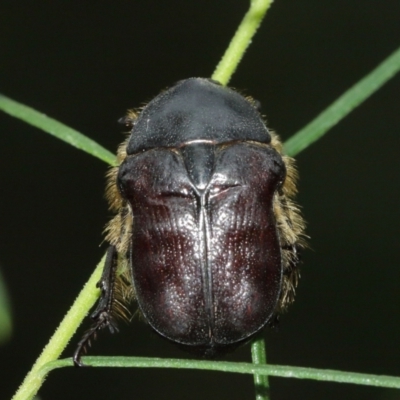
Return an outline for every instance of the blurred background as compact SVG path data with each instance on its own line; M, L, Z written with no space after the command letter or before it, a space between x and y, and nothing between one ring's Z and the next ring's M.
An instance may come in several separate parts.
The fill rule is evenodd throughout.
M275 330L266 332L269 363L400 376L400 254L399 197L400 78L399 74L334 128L326 136L297 157L301 179L299 198L308 226L312 250L305 251L297 300ZM128 108L140 106L175 81L193 76L210 76L248 6L248 1L175 0L163 1L83 2L2 0L0 7L0 92L45 113L86 134L113 152L124 137L117 121ZM22 122L0 113L0 265L10 296L13 320L13 335L0 347L1 399L10 399L101 257L106 247L101 245L103 227L110 217L104 195L106 164ZM317 0L276 0L230 84L260 100L269 125L286 140L397 48L400 44L400 2L396 0L376 1L338 0L330 3ZM97 399L254 399L252 377L214 372L162 370L66 368L52 372L40 392L40 399ZM315 399L400 400L400 391L302 380L271 378L272 399ZM119 335L101 334L90 354L184 357L188 355L153 334L145 323L136 318L130 325L121 324ZM249 345L224 359L239 361L250 361ZM63 354L70 356L88 321Z

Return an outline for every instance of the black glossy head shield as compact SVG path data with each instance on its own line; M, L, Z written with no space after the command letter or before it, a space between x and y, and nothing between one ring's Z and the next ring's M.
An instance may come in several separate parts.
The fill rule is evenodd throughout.
M194 141L209 141L214 144L233 141L242 141L247 140L270 144L271 138L266 127L257 110L240 94L211 80L202 78L191 78L179 82L152 100L143 110L134 124L131 137L127 147L127 154L133 154L153 148L166 147L173 147L177 148Z

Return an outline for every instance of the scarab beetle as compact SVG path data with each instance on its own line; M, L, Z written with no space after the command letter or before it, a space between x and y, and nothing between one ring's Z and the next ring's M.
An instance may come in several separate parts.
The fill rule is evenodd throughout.
M116 329L115 317L127 314L125 304L134 297L145 319L156 332L187 350L208 357L217 356L233 349L251 338L292 302L298 278L298 248L303 246L303 220L292 199L296 193L296 173L292 159L281 154L282 147L278 137L267 129L254 101L209 79L193 78L180 81L154 98L138 113L131 111L123 121L131 130L129 138L118 149L118 166L111 169L108 177L107 196L111 209L117 213L106 228L106 238L110 245L102 278L98 285L103 293L92 317L94 324L79 343L74 356L75 365L81 365L81 353L96 331L108 326L112 332Z

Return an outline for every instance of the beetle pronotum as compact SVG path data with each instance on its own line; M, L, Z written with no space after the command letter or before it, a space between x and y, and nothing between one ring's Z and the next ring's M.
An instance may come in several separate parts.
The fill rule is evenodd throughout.
M118 166L111 169L108 176L107 195L111 210L117 213L106 228L106 238L110 245L103 274L99 284L103 294L92 316L94 324L79 343L74 355L75 365L82 365L80 358L84 347L98 330L108 326L112 332L116 329L115 317L127 315L125 305L134 297L145 319L155 331L189 351L208 357L220 355L249 340L292 302L298 278L298 248L304 246L304 222L293 199L296 193L296 172L292 158L282 155L282 146L276 134L268 131L254 101L209 79L191 78L179 82L156 97L138 113L131 111L123 121L131 128L131 135L118 149Z

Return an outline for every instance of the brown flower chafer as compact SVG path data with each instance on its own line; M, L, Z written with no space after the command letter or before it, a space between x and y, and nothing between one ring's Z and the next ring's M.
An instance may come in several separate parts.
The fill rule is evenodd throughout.
M218 356L247 341L269 323L293 301L298 278L298 249L304 246L304 222L293 200L296 193L296 172L292 158L282 155L282 146L276 134L268 131L254 101L209 79L193 78L179 82L156 97L138 113L130 112L123 122L131 128L130 136L118 149L118 165L108 173L107 197L111 208L116 214L106 228L106 240L110 243L103 275L99 284L103 294L92 316L94 324L79 343L74 355L74 364L81 365L81 353L96 331L108 326L111 331L116 330L115 317L128 315L126 306L134 297L145 319L156 332L187 350L208 357Z

